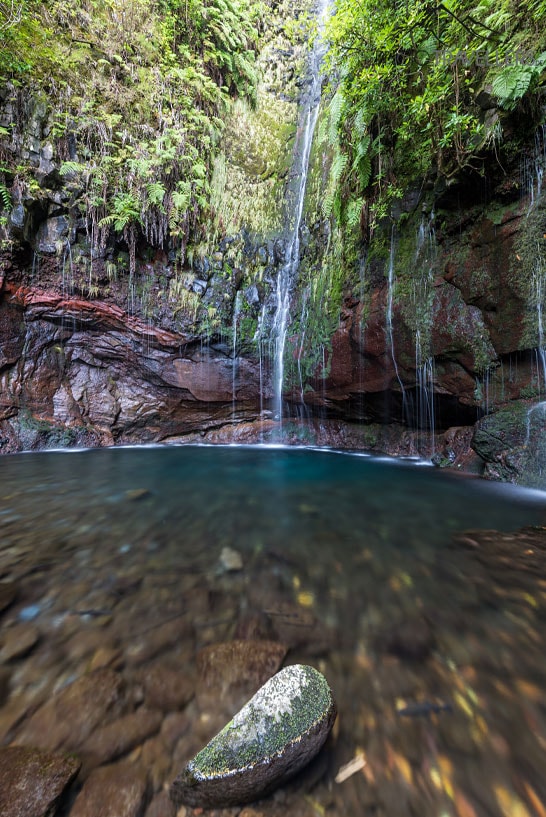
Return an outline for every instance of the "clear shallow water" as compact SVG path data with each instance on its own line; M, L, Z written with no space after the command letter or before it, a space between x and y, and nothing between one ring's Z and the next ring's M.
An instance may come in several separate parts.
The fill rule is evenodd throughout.
M222 702L200 694L195 655L206 645L248 636L280 640L290 649L284 662L304 661L324 671L332 686L341 716L321 769L260 805L264 814L521 816L546 814L546 635L546 561L539 531L520 537L507 534L524 526L546 524L546 496L408 465L322 451L253 448L165 447L22 455L0 459L0 581L14 582L18 596L2 615L4 642L11 632L35 641L26 653L0 652L9 680L9 695L0 711L0 734L4 743L24 741L31 713L71 681L102 665L122 674L126 690L123 713L138 711L143 699L137 693L145 666L161 666L195 680L196 694L189 704L166 706L187 718L186 731L150 752L151 735L119 757L148 773L156 792L173 779L181 765L225 722L233 689L225 687ZM366 765L342 783L334 780L340 767L360 753ZM436 714L399 715L400 708L442 702L449 710ZM174 639L160 634L178 619L184 624ZM501 534L456 536L471 529L505 531ZM238 552L243 569L231 570L233 558L225 548Z

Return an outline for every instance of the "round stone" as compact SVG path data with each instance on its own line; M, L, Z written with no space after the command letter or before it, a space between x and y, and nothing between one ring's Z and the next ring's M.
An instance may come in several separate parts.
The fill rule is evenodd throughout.
M336 718L336 709L330 688L324 676L312 667L304 665L293 665L284 669L270 679L214 738L189 762L171 787L171 797L177 805L185 804L193 807L218 808L250 802L264 796L293 776L316 755L324 743Z

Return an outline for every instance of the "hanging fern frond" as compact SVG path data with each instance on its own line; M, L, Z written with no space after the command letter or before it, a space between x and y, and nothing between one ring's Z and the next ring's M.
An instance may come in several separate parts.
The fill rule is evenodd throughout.
M371 138L369 135L364 135L357 144L352 165L352 169L358 176L361 189L365 189L369 183L372 168L370 152Z
M350 200L346 207L345 214L345 222L348 228L352 229L358 225L360 221L360 218L364 202L363 198L360 197L355 199L354 198Z

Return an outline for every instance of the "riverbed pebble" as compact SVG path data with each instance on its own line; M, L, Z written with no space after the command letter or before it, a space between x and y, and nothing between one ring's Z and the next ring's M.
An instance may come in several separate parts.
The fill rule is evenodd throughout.
M4 817L47 817L54 813L55 805L65 789L77 774L81 764L75 757L68 757L21 746L0 747L0 814Z

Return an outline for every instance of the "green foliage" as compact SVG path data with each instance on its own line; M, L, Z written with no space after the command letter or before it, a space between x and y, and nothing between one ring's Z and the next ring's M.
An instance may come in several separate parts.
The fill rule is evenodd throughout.
M329 123L322 135L334 149L349 157L340 174L340 160L334 157L330 189L324 206L327 212L335 210L336 196L342 202L365 197L370 214L369 229L389 210L392 202L409 183L431 171L448 177L465 167L479 167L480 152L499 143L499 122L485 117L475 98L482 88L490 84L501 108L510 112L534 96L538 101L546 60L546 30L542 22L546 16L546 1L538 0L523 4L513 0L448 0L435 4L417 0L339 0L326 32L330 42L330 61L338 87L330 105Z
M500 106L506 110L513 110L517 104L533 85L539 81L546 67L546 52L542 52L534 61L527 64L506 65L493 80L492 85L493 93L497 96Z
M11 210L12 206L11 197L9 190L4 182L0 181L0 209Z
M9 85L17 115L11 130L0 129L0 156L3 139L14 138L23 142L35 99L46 99L55 154L67 184L72 185L80 212L87 218L92 242L104 246L112 229L125 237L131 257L140 233L154 246L179 245L183 257L185 246L207 211L213 161L223 132L226 113L238 95L255 101L257 80L254 63L261 4L258 0L53 0L49 3L19 0L20 17L8 26L2 26L3 10L12 0L0 0L0 83ZM8 169L32 184L33 168Z
M117 232L123 232L131 223L140 221L140 213L137 199L129 193L120 193L115 196L112 205L113 212L102 218L99 224L100 227L112 224Z

